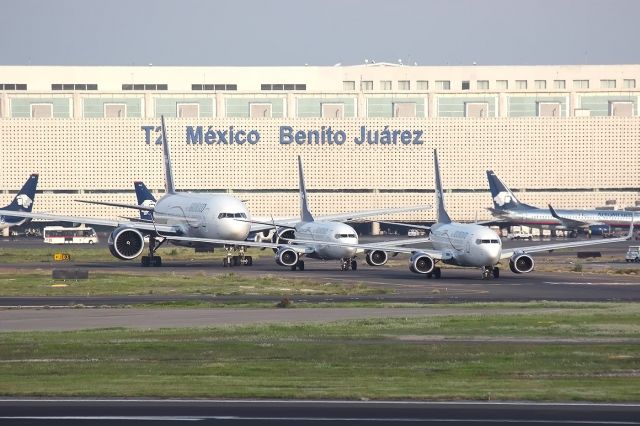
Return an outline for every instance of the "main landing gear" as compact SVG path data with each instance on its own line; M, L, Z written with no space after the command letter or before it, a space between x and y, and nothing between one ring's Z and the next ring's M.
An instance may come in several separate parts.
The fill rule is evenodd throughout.
M163 237L160 241L156 246L157 239L151 235L149 238L149 242L148 246L149 250L149 256L142 256L141 261L141 265L144 267L158 267L162 266L161 256L156 256L155 251L166 241Z
M497 279L500 275L500 271L498 267L486 266L484 266L482 272L482 278L486 280L487 279L488 279L492 276Z
M356 269L357 271L357 262L355 259L349 258L342 258L341 261L341 269L342 271L346 271L350 269L355 271Z
M223 267L232 267L241 265L246 266L252 266L252 256L245 255L245 246L225 246L226 256L223 260ZM236 251L238 251L238 255L231 254Z
M426 274L427 279L436 278L436 279L440 279L441 277L441 268L439 267L434 267L432 271L432 272Z
M304 271L304 261L302 260L298 260L297 263L291 266L291 270L294 271L297 269L301 271Z

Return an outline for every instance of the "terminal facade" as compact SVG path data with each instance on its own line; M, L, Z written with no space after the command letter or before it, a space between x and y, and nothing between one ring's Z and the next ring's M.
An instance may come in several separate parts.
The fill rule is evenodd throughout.
M546 66L480 66L432 67L372 63L354 66L254 67L140 67L0 66L0 148L3 154L0 175L0 206L8 203L30 173L41 173L34 210L95 217L135 216L137 212L74 202L78 199L134 203L133 181L142 179L157 196L162 195L163 179L159 126L162 114L166 119L177 188L187 191L231 192L246 202L254 217L285 217L298 215L296 156L302 156L312 212L317 215L356 210L434 203L432 148L438 148L449 213L457 220L489 220L491 203L485 171L491 168L513 189L521 201L543 207L550 203L559 208L638 208L640 204L640 119L638 112L640 65ZM387 220L434 221L435 210L390 215Z

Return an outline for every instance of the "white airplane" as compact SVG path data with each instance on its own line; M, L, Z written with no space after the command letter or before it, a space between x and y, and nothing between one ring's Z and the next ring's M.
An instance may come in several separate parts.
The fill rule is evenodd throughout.
M276 263L282 266L289 267L293 270L304 270L305 266L303 257L324 260L339 260L343 271L357 269L356 253L364 250L358 250L358 234L350 225L338 221L348 219L341 215L335 215L315 220L308 207L306 188L301 157L298 155L299 188L300 200L300 218L293 224L291 220L266 222L247 219L237 219L237 220L275 229L274 237L272 242L262 240L258 237L255 241L246 241L247 246L263 248L270 248L274 250ZM377 266L383 265L388 259L386 251L381 250L365 250L366 262L370 265ZM386 209L352 214L347 214L349 218L369 216L373 213L378 214L387 213L399 209ZM189 240L198 243L220 243L216 239L190 238ZM428 206L415 206L414 209L430 208ZM167 236L168 241L175 237ZM401 242L393 242L399 246ZM304 239L304 243L297 242Z
M252 229L249 212L241 200L227 195L219 194L180 192L175 191L169 145L163 116L161 120L163 154L165 175L165 194L155 203L127 204L123 203L77 200L87 203L129 208L153 213L153 221L143 220L114 220L9 210L0 210L0 216L23 218L28 218L106 226L115 228L109 237L109 247L113 256L122 260L131 260L140 256L144 249L144 236L149 235L148 256L142 256L141 262L143 266L162 266L161 257L154 253L166 241L181 246L210 249L223 246L227 253L224 265L252 265L252 257L245 255L245 248L250 245L246 240L250 232L255 232L273 228L273 225L259 225ZM426 206L412 206L408 207L339 214L330 216L334 220L346 220L393 212L402 212L418 210ZM282 225L297 222L290 220Z
M459 223L451 220L445 208L444 197L440 175L437 153L434 149L435 181L435 190L437 206L437 222L430 227L431 231L429 239L434 249L428 249L390 246L389 243L375 244L359 244L357 248L368 250L384 250L397 253L406 253L411 255L409 269L415 273L437 278L441 278L441 268L437 265L441 263L467 267L481 268L483 279L487 279L491 276L498 279L500 271L497 265L501 259L509 259L509 267L513 273L527 273L533 271L535 263L530 254L534 253L561 249L619 242L631 239L633 231L633 223L630 224L628 236L603 240L592 240L568 242L504 249L500 238L496 232L484 225Z
M10 204L2 208L3 211L10 212L31 212L32 210L39 174L31 174L23 186L14 198ZM3 213L0 216L0 230L8 228L12 226L18 226L23 224L28 221L28 219L20 216L15 216Z

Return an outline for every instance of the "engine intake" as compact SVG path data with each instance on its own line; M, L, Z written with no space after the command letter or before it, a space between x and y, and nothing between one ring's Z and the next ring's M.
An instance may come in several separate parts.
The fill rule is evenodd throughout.
M109 236L108 243L111 254L115 257L122 260L130 260L139 256L142 252L144 248L144 239L142 234L136 229L125 227L116 228Z
M299 259L299 256L297 252L289 248L279 248L276 253L275 259L277 264L288 267L296 265Z
M521 254L519 255L515 255L510 258L509 265L511 271L518 274L523 273L527 273L531 272L534 268L535 263L532 257L526 254Z
M424 253L416 253L411 256L410 262L410 270L415 273L422 274L427 274L431 273L434 269L435 263L432 257Z
M367 264L371 266L380 266L385 264L388 260L388 256L386 252L382 250L373 250L366 253L366 257L365 259Z
M295 230L290 228L285 228L283 229L281 228L276 230L273 234L272 239L273 244L289 244L290 240L295 239ZM276 249L274 249L274 253L278 253Z

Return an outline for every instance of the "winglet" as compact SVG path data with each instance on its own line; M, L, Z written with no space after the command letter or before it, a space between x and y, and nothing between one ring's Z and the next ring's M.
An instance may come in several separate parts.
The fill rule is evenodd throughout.
M301 218L302 222L313 222L314 219L308 208L307 201L307 196L305 184L304 179L303 169L301 157L298 155L299 182L300 204L300 208Z
M173 177L172 172L172 165L171 161L169 143L167 137L164 116L161 116L161 125L163 144L163 153L165 173L165 192L168 194L174 194L175 192Z
M435 148L433 152L434 154L435 180L435 190L437 209L437 223L451 223L451 219L446 211L444 200L444 195L441 182L439 165L437 152Z

